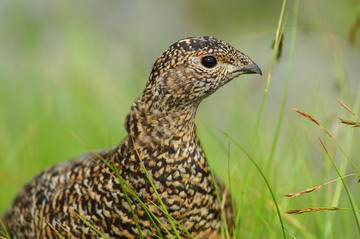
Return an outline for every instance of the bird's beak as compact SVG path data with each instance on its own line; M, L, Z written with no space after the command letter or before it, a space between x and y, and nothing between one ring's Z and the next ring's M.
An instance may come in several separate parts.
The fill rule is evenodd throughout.
M241 72L243 74L258 74L262 75L262 72L260 68L257 64L253 63L252 64L245 67L243 67L239 68L234 71L233 72L233 73L237 72Z

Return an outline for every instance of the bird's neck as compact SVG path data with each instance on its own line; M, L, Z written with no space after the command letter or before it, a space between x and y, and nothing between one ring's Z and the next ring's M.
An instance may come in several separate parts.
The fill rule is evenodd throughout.
M160 103L148 97L143 96L134 103L129 114L126 119L126 125L125 125L129 135L135 143L140 143L152 144L158 146L162 144L169 144L173 140L181 139L184 143L187 141L197 141L195 130L195 117L197 106L177 107L170 107L164 106L162 107Z
M160 105L150 99L142 97L132 107L130 113L127 117L125 125L128 135L123 142L117 149L118 154L114 157L119 165L119 171L122 177L134 187L143 190L144 188L144 174L142 166L138 163L141 161L146 169L150 174L159 193L165 198L168 193L166 185L168 181L176 180L177 190L186 192L190 195L197 190L204 192L215 192L209 168L204 152L196 135L194 122L196 111L196 107L191 108L179 108L176 110L169 108L161 108ZM151 199L155 202L157 197Z

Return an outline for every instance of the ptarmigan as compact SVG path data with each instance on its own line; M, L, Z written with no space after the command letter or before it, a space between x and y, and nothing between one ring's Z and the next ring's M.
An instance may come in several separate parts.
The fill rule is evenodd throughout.
M227 43L213 37L205 36L187 38L174 43L158 58L153 67L145 89L142 95L133 105L125 121L125 125L128 135L116 148L101 152L88 154L45 170L23 188L3 217L6 227L12 238L51 238L63 236L63 238L98 238L102 235L111 238L170 237L170 235L186 238L192 236L196 238L220 238L220 228L223 221L231 222L232 212L229 194L222 214L214 183L218 183L221 197L226 189L219 179L213 180L202 148L196 133L194 120L197 109L202 100L239 75L256 73L261 75L261 70L250 58ZM226 219L222 220L222 215L226 215Z

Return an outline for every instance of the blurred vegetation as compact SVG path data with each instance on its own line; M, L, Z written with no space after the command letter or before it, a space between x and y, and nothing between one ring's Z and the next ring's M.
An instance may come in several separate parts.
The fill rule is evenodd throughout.
M299 4L293 62L291 66L290 41L293 28L294 1L288 0L285 12L286 25L281 56L274 66L271 82L257 136L254 140L254 132L273 50L272 46L282 2L261 0L245 1L187 0L167 1L163 0L83 1L1 0L0 8L0 213L5 209L22 186L44 168L88 151L79 141L77 136L93 148L102 148L117 144L125 134L123 121L133 101L141 94L153 62L168 46L177 40L188 36L213 35L226 41L250 56L263 70L264 76L244 76L235 80L205 101L200 107L197 119L199 134L212 167L226 182L229 163L232 191L239 208L241 238L280 238L281 230L269 192L255 167L223 132L228 134L249 151L264 172L277 198L281 211L310 207L351 207L340 182L334 183L316 192L294 199L284 198L280 195L322 184L339 177L317 139L322 139L342 174L357 173L329 137L318 127L292 111L290 107L298 108L310 114L325 126L359 168L360 153L360 130L340 124L337 117L352 119L351 115L336 101L341 98L355 113L359 114L360 100L360 29L360 1L302 0ZM351 210L341 210L336 212L326 211L297 215L282 215L287 232L297 238L354 238L360 236ZM285 104L278 143L269 164L269 156L282 103ZM356 177L348 177L346 181L355 202L359 207L360 195ZM288 98L283 101L284 91Z

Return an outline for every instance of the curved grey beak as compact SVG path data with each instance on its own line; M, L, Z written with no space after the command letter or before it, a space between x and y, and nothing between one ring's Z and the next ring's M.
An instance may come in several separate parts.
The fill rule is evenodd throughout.
M244 74L258 74L262 75L262 72L260 68L257 64L253 63L252 64L245 67L240 68L232 72L242 72Z

